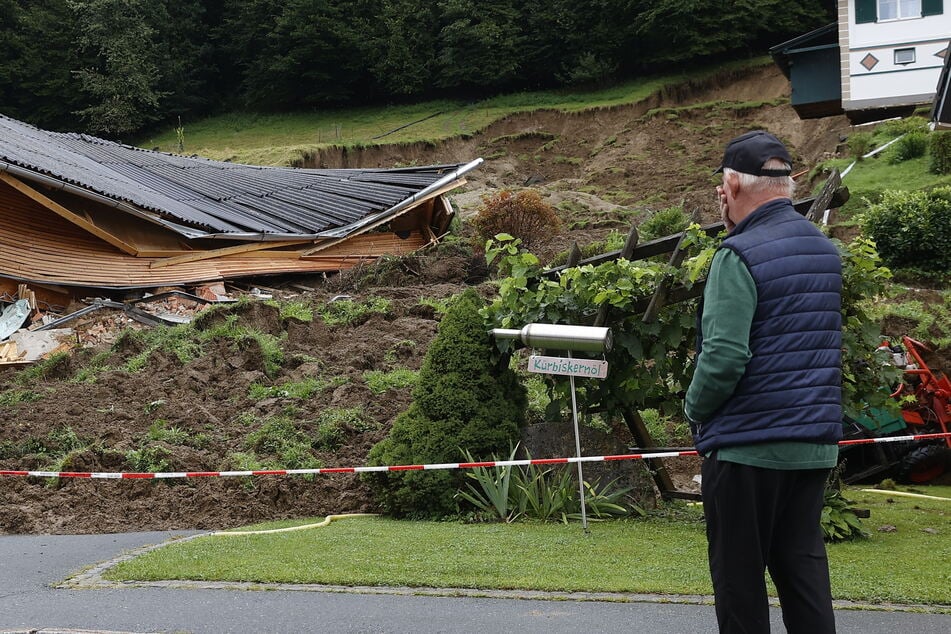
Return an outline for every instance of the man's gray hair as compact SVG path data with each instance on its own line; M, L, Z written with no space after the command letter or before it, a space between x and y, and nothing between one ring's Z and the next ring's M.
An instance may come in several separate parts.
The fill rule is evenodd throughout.
M741 187L751 192L773 192L788 198L792 198L795 188L795 182L791 176L760 176L739 172L729 168L724 168L723 172L725 176L731 173L737 176ZM782 159L768 159L762 167L766 169L783 169L788 170L792 167Z

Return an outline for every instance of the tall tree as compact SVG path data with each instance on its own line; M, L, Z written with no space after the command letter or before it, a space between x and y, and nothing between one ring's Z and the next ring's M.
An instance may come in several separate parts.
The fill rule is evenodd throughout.
M437 69L436 82L438 86L468 90L483 88L495 90L511 86L519 76L520 65L519 52L523 36L520 29L521 14L513 0L441 0L438 5L441 15L441 26L438 37Z
M237 96L237 100L243 102L250 101L246 95L254 89L249 78L252 67L257 66L266 46L274 46L268 44L284 5L282 0L224 0L220 24L211 34L217 48L215 55L221 74L228 78L225 85Z
M74 111L82 106L83 100L71 71L80 66L80 54L74 42L78 36L69 7L60 0L36 0L29 2L15 2L6 4L0 30L10 47L6 49L0 76L0 112L45 128L56 129L76 129L79 125Z
M640 0L632 32L637 40L637 58L641 69L657 63L700 61L706 56L738 51L753 52L768 44L777 43L786 37L803 33L823 24L831 19L828 0L805 0L796 4L778 0Z
M5 63L0 64L0 113L14 114L11 110L15 107L15 86L22 72L21 66L24 48L20 35L19 23L21 16L20 6L13 0L0 0L0 49L5 59Z
M375 80L385 92L395 96L418 95L425 94L429 91L434 74L437 24L437 14L433 3L419 0L382 0L378 26L380 35L369 49L371 57L370 63Z
M226 22L235 26L235 35L231 43L232 48L240 48L243 93L251 105L268 108L302 108L331 103L339 104L354 99L363 99L373 91L367 66L367 48L373 39L374 16L379 14L379 0L351 0L331 3L324 0L289 0L285 2L271 2L267 0L251 0L237 5L240 13Z
M76 71L82 90L90 99L91 105L79 111L91 132L117 136L138 130L145 124L159 118L160 99L165 94L159 91L160 73L156 61L159 57L154 32L146 13L152 8L150 0L90 0L82 2L70 0L68 4L74 12L81 35L78 40L81 50L96 55L94 63Z
M212 26L207 17L207 9L217 3L200 0L151 0L151 10L146 16L150 27L154 30L155 52L155 62L159 73L156 88L159 98L161 118L171 120L178 116L189 114L205 114L216 96L209 93L208 85L216 73L212 52L213 47L208 34ZM211 19L218 19L218 13L213 13Z

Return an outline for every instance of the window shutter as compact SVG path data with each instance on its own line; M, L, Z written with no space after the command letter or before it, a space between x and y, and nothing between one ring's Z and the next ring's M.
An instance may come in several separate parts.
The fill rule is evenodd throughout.
M943 0L922 0L922 16L939 15L943 13Z
M855 0L855 23L860 24L864 23L875 22L877 18L877 0Z

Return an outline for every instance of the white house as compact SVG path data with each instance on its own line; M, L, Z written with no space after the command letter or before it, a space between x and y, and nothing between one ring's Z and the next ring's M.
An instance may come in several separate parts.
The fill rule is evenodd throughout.
M839 17L838 22L841 63L842 105L845 112L888 107L928 104L932 102L951 37L951 6L945 11L944 0L840 0L838 4Z
M951 39L951 0L838 0L838 22L771 48L771 54L792 83L792 104L803 118L826 116L843 112L853 121L869 120L890 113L907 112L915 107L932 104Z

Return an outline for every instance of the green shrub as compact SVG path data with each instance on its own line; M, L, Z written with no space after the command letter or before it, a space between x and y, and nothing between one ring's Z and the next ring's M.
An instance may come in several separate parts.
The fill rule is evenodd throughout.
M857 160L861 160L863 156L873 149L873 134L870 132L858 132L849 136L847 140L847 145L850 155Z
M657 238L670 235L684 231L690 223L690 219L681 206L674 206L655 212L646 220L638 226L639 242L643 242Z
M523 467L477 467L467 472L466 490L459 490L455 496L469 503L481 519L511 522L522 517L535 520L568 522L568 519L581 519L581 507L578 484L574 469L568 465L545 467L530 464ZM605 519L633 514L644 515L644 510L628 501L627 497L632 489L620 487L615 480L605 484L584 482L586 514L592 519ZM515 460L518 447L511 449L508 460ZM465 455L467 462L478 462L467 451Z
M933 272L945 272L951 269L951 185L928 191L901 192L895 191L885 191L879 203L871 204L861 218L863 232L875 242L882 259L887 266L896 268L911 267Z
M886 160L891 164L896 164L905 161L924 156L928 147L928 131L915 130L907 133L885 151Z
M480 238L485 241L500 233L506 233L522 239L523 243L529 244L561 231L561 221L553 206L543 201L539 193L534 190L524 190L514 193L509 190L504 190L493 196L483 197L483 206L471 223Z
M659 446L669 446L692 445L692 439L688 425L679 417L672 417L666 416L658 410L653 408L649 408L639 411L643 421L655 442Z
M468 289L453 300L425 357L413 395L412 405L397 417L389 436L374 446L369 455L370 465L400 465L457 462L465 451L484 459L505 450L516 441L527 404L525 393L514 372L509 369L507 357L499 358L479 311L484 302L473 289ZM455 470L372 473L366 476L386 512L396 516L440 517L455 513L454 493L461 487L463 475Z
M935 131L930 136L930 163L929 168L932 173L939 174L951 174L951 131Z
M875 142L881 144L886 142L903 134L914 132L928 132L928 121L924 117L918 116L911 116L905 118L888 121L882 123L876 126L874 132Z

